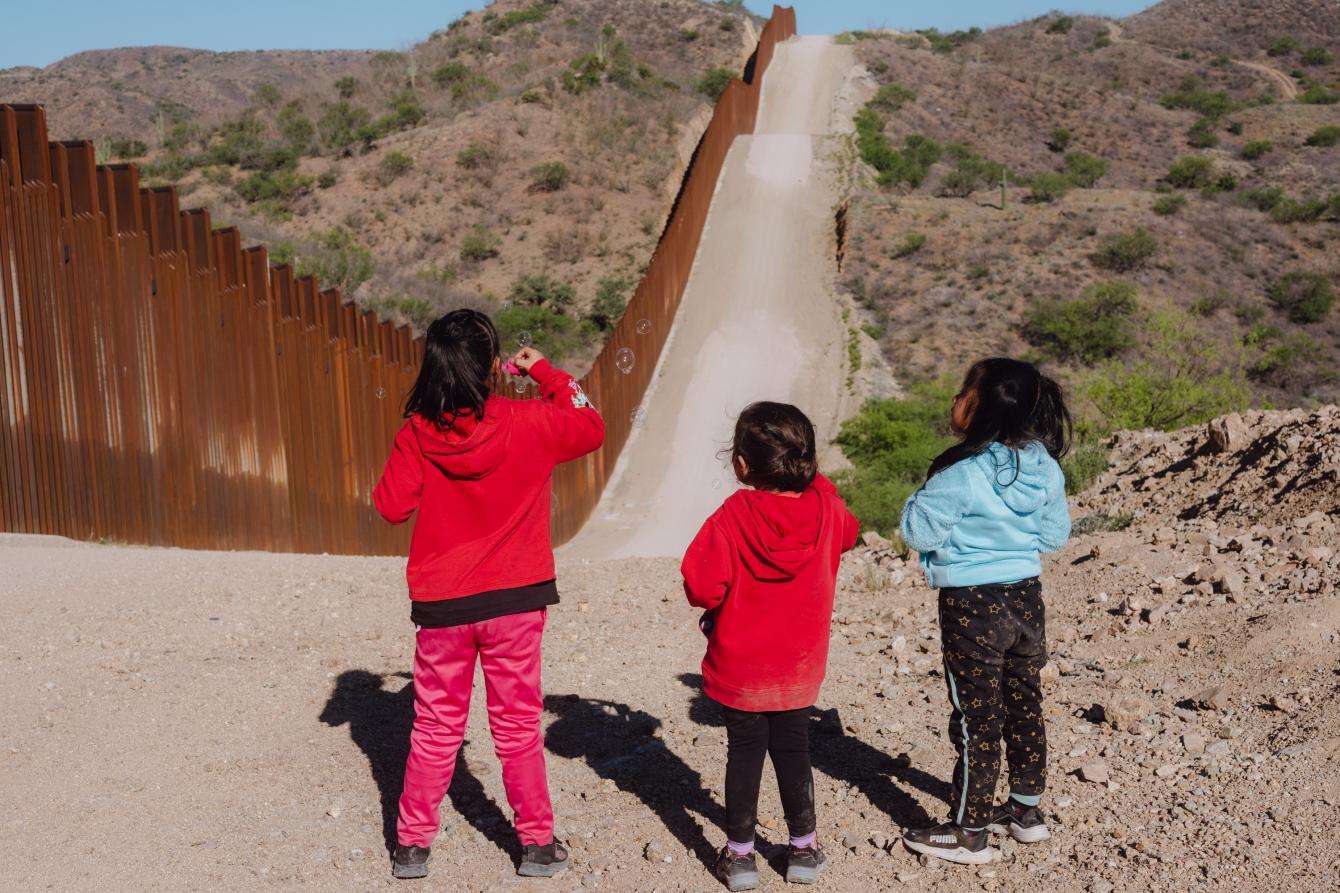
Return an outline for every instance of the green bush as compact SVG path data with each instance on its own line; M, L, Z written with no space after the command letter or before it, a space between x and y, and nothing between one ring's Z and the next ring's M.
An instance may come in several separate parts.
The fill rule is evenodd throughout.
M1165 194L1156 199L1153 205L1153 212L1161 216L1168 216L1175 215L1187 205L1187 200L1185 196L1180 194Z
M1069 130L1063 127L1057 126L1052 129L1046 144L1048 149L1055 153L1064 153L1072 141L1072 135Z
M1329 204L1323 199L1310 199L1300 200L1290 197L1282 197L1270 210L1270 215L1275 222L1285 224L1289 223L1312 222L1320 219L1327 210Z
M1165 107L1171 109L1187 109L1196 111L1206 118L1216 120L1235 110L1237 106L1225 91L1207 91L1200 79L1194 75L1189 75L1181 81L1178 91L1162 96L1159 102Z
M1104 176L1108 173L1110 166L1108 160L1080 151L1067 153L1064 160L1067 172L1075 184L1082 188L1092 188Z
M530 190L537 192L556 192L565 188L571 180L571 172L564 162L555 161L539 164L530 170L531 179Z
M355 78L351 76L345 76L340 78L335 82L335 86L337 93L341 99L349 99L357 92L359 85L359 81Z
M372 254L368 249L358 244L348 231L340 228L333 228L317 235L316 243L308 250L300 252L290 247L290 260L298 277L313 275L326 287L338 288L347 296L352 294L361 286L372 278L375 268Z
M1068 174L1057 172L1044 172L1035 175L1029 180L1030 191L1027 197L1027 201L1038 203L1050 203L1058 200L1066 194L1074 184L1073 180Z
M544 306L515 303L505 307L494 316L501 343L511 350L522 332L527 333L533 346L547 357L558 363L585 347L581 326L572 317Z
M255 88L255 95L258 100L264 104L272 107L278 104L282 98L282 94L278 88L274 85L269 83L262 83Z
M234 187L237 194L247 202L274 201L285 203L310 191L315 182L313 177L299 174L295 171L282 169L275 171L256 171L238 182Z
M881 86L869 104L874 107L892 112L898 111L906 104L915 100L916 94L913 90L901 84L895 83L890 83Z
M378 184L384 187L412 169L414 165L413 159L405 153L398 151L391 151L381 158L377 166L376 179Z
M886 535L896 532L903 504L924 480L931 460L955 441L948 429L948 416L957 388L957 381L943 379L912 384L904 397L868 401L857 415L843 423L836 441L853 467L835 474L835 481L849 508L867 529L874 529Z
M575 288L570 284L561 282L542 273L521 276L513 283L509 296L510 300L515 303L543 307L556 311L565 311L575 302L576 296Z
M1113 42L1111 34L1107 29L1096 33L1091 45L1093 49L1103 49L1111 46Z
M453 100L467 104L486 101L496 96L498 92L498 85L485 75L474 71L462 62L450 62L436 68L430 76L435 86L448 91Z
M605 276L598 282L594 301L588 317L601 331L607 331L615 325L623 314L628 298L628 293L633 284L629 278L620 276Z
M1214 182L1215 168L1213 160L1206 156L1184 156L1176 161L1171 167L1166 178L1169 184L1178 188L1203 188L1209 186Z
M317 127L320 142L329 152L340 153L347 152L358 140L357 134L369 124L371 119L370 112L359 106L355 106L343 99L338 102L325 106L319 119Z
M1063 15L1055 18L1050 21L1046 29L1046 33L1051 34L1068 34L1072 29L1075 22L1074 17Z
M479 262L496 257L499 255L500 239L481 225L475 225L463 237L460 249L460 257L463 262Z
M1270 46L1267 51L1270 56L1276 57L1290 55L1296 52L1299 48L1299 43L1293 36L1282 36L1274 41Z
M551 2L535 2L528 7L518 10L512 10L487 20L483 28L488 34L496 36L522 25L539 22L546 17L555 4Z
M981 35L981 28L973 27L967 30L958 30L945 34L934 28L922 29L917 31L929 44L932 51L938 53L946 54L974 40Z
M1111 357L1127 349L1133 344L1132 319L1139 307L1138 293L1134 285L1120 280L1094 283L1078 298L1070 300L1042 300L1034 302L1025 319L1023 334L1032 343L1059 359L1077 359L1087 364Z
M1156 253L1158 245L1153 236L1142 226L1131 231L1106 237L1093 257L1093 261L1098 266L1118 272L1128 272L1142 268L1149 259Z
M1278 206L1286 197L1281 187L1258 187L1243 194L1242 199L1246 204L1262 212L1269 212Z
M303 112L301 106L296 100L285 105L276 116L276 124L284 141L298 153L305 154L310 151L316 129L311 120Z
M901 243L894 248L892 256L896 259L906 257L919 251L925 246L927 238L923 233L917 232L908 232Z
M1197 148L1211 148L1219 145L1220 137L1216 131L1214 122L1208 118L1201 118L1189 129L1187 137L1188 145Z
M1269 290L1268 296L1274 305L1285 313L1290 321L1301 324L1315 323L1325 318L1330 311L1335 299L1334 289L1327 275L1313 272L1292 271L1280 278Z
M1299 97L1299 101L1306 104L1321 105L1331 105L1340 102L1340 95L1328 89L1323 84L1311 84Z
M1110 462L1108 449L1103 441L1087 434L1086 426L1080 425L1080 433L1072 445L1072 451L1060 462L1064 474L1067 495L1075 495L1081 493L1096 479L1108 469Z
M718 100L728 85L736 76L736 72L730 69L722 67L715 67L708 70L698 81L695 88L700 93L706 96L714 102Z
M1193 315L1203 318L1211 317L1220 309L1229 306L1231 296L1226 292L1220 291L1210 295L1206 295L1196 299L1190 306L1189 310Z
M883 130L884 119L868 105L855 116L858 151L864 161L876 169L878 184L885 187L905 183L915 188L921 185L929 169L941 156L942 148L936 141L919 134L911 134L905 137L903 149L895 149Z
M1241 154L1244 159L1251 160L1256 160L1273 151L1274 146L1272 142L1267 140L1255 140L1245 144L1241 150Z
M1320 127L1307 137L1305 144L1311 147L1331 147L1340 143L1340 126L1334 125L1325 125Z
M1333 60L1331 54L1323 47L1317 46L1307 49L1300 57L1300 62L1305 65L1312 66L1329 66Z
M473 142L463 149L456 155L456 163L461 167L467 170L475 170L490 167L495 163L497 158L495 150L491 146Z
M108 150L111 156L121 159L132 159L144 156L148 151L148 146L144 141L130 138L113 138L108 141Z

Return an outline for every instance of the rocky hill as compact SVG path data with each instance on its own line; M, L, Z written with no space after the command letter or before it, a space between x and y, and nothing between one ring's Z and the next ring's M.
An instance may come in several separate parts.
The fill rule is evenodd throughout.
M103 158L138 158L149 183L177 184L186 205L209 207L216 223L238 225L248 238L269 242L275 254L385 314L423 324L448 304L470 303L494 311L506 333L529 330L538 345L580 367L599 345L602 328L617 314L656 244L685 167L725 79L740 73L756 42L758 21L739 6L684 0L501 0L461 18L402 52L299 52L219 53L156 47L81 53L46 68L0 72L0 97L46 104L55 138L95 138Z
M975 356L1003 352L1047 361L1084 399L1095 379L1139 372L1148 380L1186 381L1217 394L1196 412L1122 417L1113 427L1181 424L1255 401L1334 400L1340 392L1340 314L1333 312L1338 270L1331 246L1340 235L1340 139L1334 103L1340 98L1335 5L1323 2L1168 2L1125 21L1055 14L990 32L849 33L870 75L870 99L851 149L866 162L866 182L845 214L844 277L867 311L865 326L905 380L958 372ZM1270 27L1229 28L1259 19Z

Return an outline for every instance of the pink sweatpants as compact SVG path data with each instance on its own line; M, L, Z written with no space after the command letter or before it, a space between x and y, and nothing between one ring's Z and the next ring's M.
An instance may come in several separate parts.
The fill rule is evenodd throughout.
M490 726L509 803L514 813L516 830L521 844L545 845L553 839L553 814L547 782L540 722L543 707L541 687L541 642L547 611L538 610L450 628L423 628L418 631L413 674L415 713L398 816L397 837L400 845L430 847L439 830L439 807L449 787L466 728L476 659L482 664Z

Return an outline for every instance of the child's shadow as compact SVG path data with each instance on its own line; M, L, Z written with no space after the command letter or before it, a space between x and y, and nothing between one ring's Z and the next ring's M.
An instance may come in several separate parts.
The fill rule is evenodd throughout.
M617 702L582 698L574 694L546 696L545 709L558 718L546 730L546 749L558 756L572 759L581 758L600 777L611 780L619 789L633 794L658 817L679 842L710 867L716 854L704 833L702 822L691 813L719 825L724 824L724 811L704 786L700 775L652 734L661 724L660 718Z
M948 784L914 767L901 765L886 753L845 732L836 709L816 710L811 715L811 763L816 770L855 787L875 806L903 828L917 828L931 824L931 817L898 783L909 785L948 803L952 791ZM722 725L720 708L701 692L702 678L700 674L684 673L677 678L695 693L690 703L689 716L695 723L713 726Z
M334 727L349 723L351 740L365 754L380 794L384 840L389 852L395 846L398 805L414 714L412 682L393 692L383 688L383 676L364 670L347 670L338 677L335 688L319 717L320 721ZM516 861L520 852L507 818L470 771L465 757L463 741L448 796L453 807L468 823ZM395 673L386 678L411 679L408 673Z

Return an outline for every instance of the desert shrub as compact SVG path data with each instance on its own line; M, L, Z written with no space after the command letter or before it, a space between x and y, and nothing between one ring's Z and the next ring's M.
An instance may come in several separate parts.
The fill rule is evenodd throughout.
M1320 127L1307 137L1305 144L1311 147L1330 147L1340 144L1340 126L1334 125L1325 125Z
M328 189L334 186L338 181L338 173L332 168L322 172L317 178L317 186L321 189Z
M548 357L558 362L582 349L584 343L579 322L567 314L539 305L513 303L505 307L495 315L495 322L502 344L515 345L520 334L524 332L528 334L534 347Z
M536 2L523 9L509 11L490 19L485 22L484 29L488 34L496 36L522 25L539 22L546 17L555 4L551 2Z
M1173 163L1166 178L1167 182L1171 185L1178 188L1203 188L1212 184L1215 176L1215 169L1213 160L1206 156L1184 156Z
M892 256L895 258L903 258L911 255L919 251L925 246L927 238L923 233L917 232L910 232L906 234L901 243L894 247Z
M1313 272L1293 271L1286 274L1274 283L1268 293L1268 297L1275 306L1287 315L1290 321L1301 324L1313 323L1324 319L1331 309L1335 299L1334 289L1327 275Z
M1097 252L1093 256L1093 261L1098 266L1118 272L1127 272L1139 269L1156 253L1158 245L1153 236L1142 226L1128 232L1111 235L1105 238Z
M1062 459L1060 463L1064 474L1067 494L1074 495L1081 493L1110 466L1110 452L1103 440L1090 433L1090 426L1081 423L1069 454ZM1124 529L1119 526L1111 529Z
M1194 75L1189 75L1182 80L1177 91L1167 94L1160 98L1160 103L1165 107L1171 109L1185 109L1194 110L1206 118L1216 120L1234 110L1236 105L1225 91L1207 91L1201 80Z
M575 288L571 285L552 278L545 273L520 276L513 284L509 293L509 298L512 302L564 311L574 303L576 298Z
M1075 22L1074 18L1070 16L1062 15L1051 20L1045 30L1049 34L1068 34L1072 29Z
M948 414L959 382L947 377L939 380L914 383L908 388L904 397L868 401L857 415L843 423L836 441L853 467L835 474L835 481L848 506L866 529L874 529L886 535L896 532L903 504L924 480L932 459L954 441L948 427Z
M715 67L708 70L698 81L694 87L697 91L715 102L725 90L730 81L735 78L736 74L733 70L722 67Z
M1307 104L1320 105L1331 105L1340 102L1340 94L1332 91L1321 84L1312 84L1298 97L1300 102Z
M1007 170L1004 165L983 158L965 144L953 143L945 147L945 152L954 162L954 169L943 176L938 185L937 192L942 195L962 197L969 195L982 185L993 185L1000 182Z
M254 172L236 183L234 190L246 202L276 201L282 204L309 192L315 181L312 177L300 174L292 170L283 169L274 171L267 170Z
M1279 223L1290 223L1311 222L1320 219L1327 210L1328 205L1325 200L1312 198L1301 200L1290 197L1282 197L1270 210L1271 219Z
M913 90L901 84L895 83L889 83L881 86L869 104L874 107L892 112L900 110L904 105L915 100L916 94Z
M264 104L271 107L277 105L282 98L282 93L275 85L268 83L262 83L257 86L255 90L255 95L257 99Z
M918 30L917 33L928 42L931 50L938 53L947 54L980 36L982 30L976 26L966 30L958 30L947 33L943 33L934 28Z
M1281 187L1258 187L1243 193L1242 198L1244 203L1264 213L1270 211L1277 207L1286 197Z
M413 157L399 151L391 151L382 157L377 166L375 178L377 183L384 187L412 169L414 165Z
M1075 184L1083 188L1092 188L1104 176L1108 173L1110 166L1108 160L1080 151L1067 153L1064 159L1067 173Z
M211 145L207 154L210 163L241 167L248 170L272 170L289 165L278 163L271 146L267 143L264 125L252 113L244 113L238 117L224 122L217 128L217 140Z
M347 152L358 140L358 132L368 125L371 119L370 113L364 108L350 104L346 99L325 106L318 121L317 130L321 144L329 151L337 153Z
M605 276L597 284L595 299L588 317L600 330L609 330L616 324L622 315L627 304L628 294L633 284L631 279L621 276Z
M1331 55L1326 48L1319 46L1315 46L1308 49L1302 53L1299 60L1302 64L1310 66L1329 66L1333 60Z
M114 157L122 159L130 159L142 157L148 152L148 145L142 140L130 138L111 138L108 143L108 151Z
M1161 216L1168 216L1175 215L1187 205L1187 200L1185 196L1180 194L1165 194L1156 199L1153 205L1153 212Z
M694 42L700 37L700 33L694 29L681 29L679 32L680 39L685 42Z
M1152 314L1147 327L1150 344L1139 358L1110 359L1085 374L1076 389L1077 407L1097 435L1116 430L1154 428L1165 430L1198 424L1225 413L1243 410L1249 404L1251 393L1237 352L1223 350L1185 315L1174 313Z
M1299 48L1299 44L1295 37L1289 36L1282 36L1274 41L1267 50L1268 55L1275 57L1290 55L1296 52Z
M460 62L449 62L435 69L430 76L436 86L449 92L452 99L459 103L469 104L490 100L498 94L498 85L484 74L477 72Z
M1273 328L1261 330L1257 328L1247 339L1255 354L1247 368L1247 376L1255 381L1296 392L1308 392L1319 383L1336 381L1337 373L1327 360L1324 347L1307 334L1299 332L1285 333Z
M426 329L439 315L440 305L425 298L400 295L387 295L363 301L364 308L372 310L383 318L401 317L420 330Z
M571 172L564 162L554 161L537 165L530 170L531 181L530 190L537 192L556 192L565 188L571 180Z
M335 82L335 86L337 93L341 99L349 99L356 93L359 87L359 81L355 78L351 76L345 76L340 78Z
M1112 46L1112 40L1111 33L1105 29L1095 34L1094 38L1091 45L1092 49L1102 49Z
M1044 172L1035 175L1029 179L1030 192L1027 197L1028 201L1036 203L1050 203L1058 200L1066 194L1074 184L1072 179L1068 174L1057 172Z
M1193 315L1203 318L1211 317L1219 310L1229 306L1230 296L1227 292L1219 291L1211 295L1205 295L1198 298L1189 306L1189 310Z
M1120 513L1113 515L1102 513L1093 513L1076 520L1072 526L1072 536L1080 536L1103 532L1114 532L1127 529L1135 520L1135 516L1130 513ZM1069 485L1069 475L1067 475L1067 485Z
M1256 160L1273 151L1274 146L1272 142L1267 140L1255 140L1245 144L1241 150L1241 154L1244 159L1251 160Z
M457 165L467 170L477 170L490 167L497 161L497 154L492 146L473 142L465 148L459 151L456 157Z
M1072 135L1068 129L1059 126L1053 128L1046 144L1049 150L1056 153L1061 153L1066 151L1072 140Z
M307 249L300 251L293 249L290 260L298 277L313 275L326 287L338 288L346 295L350 295L372 278L375 268L372 254L368 249L358 244L352 235L347 230L336 227L317 235L316 242Z
M1077 359L1085 363L1093 363L1120 353L1133 345L1132 320L1138 308L1138 292L1132 284L1120 281L1094 283L1084 291L1081 297L1069 300L1054 299L1035 301L1028 312L1024 322L1023 335L1032 343L1058 359Z
M930 168L941 156L942 148L936 141L919 134L911 134L905 137L903 149L896 149L883 131L884 119L869 104L856 115L857 146L862 159L878 172L877 180L882 187L905 183L913 187L920 186Z
M310 150L316 129L311 120L303 112L300 104L295 101L285 105L276 116L276 124L283 140L297 152L305 154Z
M482 225L475 225L465 235L462 239L460 250L460 257L462 261L476 263L499 256L500 239Z
M1230 134L1237 135L1241 135L1243 132L1244 126L1241 120L1235 120L1228 122L1225 128Z
M1187 144L1195 148L1211 148L1219 145L1220 139L1212 119L1206 118L1201 118L1192 125L1187 134Z

